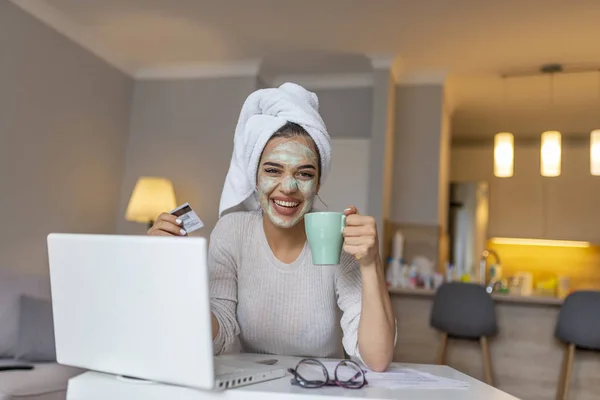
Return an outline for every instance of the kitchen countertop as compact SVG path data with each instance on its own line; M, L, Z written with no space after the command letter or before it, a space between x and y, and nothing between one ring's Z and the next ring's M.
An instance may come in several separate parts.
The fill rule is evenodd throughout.
M498 332L489 342L492 366L496 387L518 398L530 400L546 400L555 398L559 375L565 349L565 345L554 336L562 302L560 298L536 296L520 296L499 293L493 295ZM393 360L400 362L437 363L442 338L439 332L431 326L431 314L435 290L391 288L391 301L397 323L397 338ZM577 367L573 369L572 385L569 394L572 399L584 400L599 399L600 382L597 378L598 353L578 351L575 357ZM478 379L484 379L480 341L475 340L449 340L446 364Z
M551 296L533 295L527 296L499 293L492 293L492 298L499 302L522 304L561 306L563 303L563 299ZM432 289L414 288L404 288L390 287L388 290L391 295L405 295L410 296L433 297L436 291Z

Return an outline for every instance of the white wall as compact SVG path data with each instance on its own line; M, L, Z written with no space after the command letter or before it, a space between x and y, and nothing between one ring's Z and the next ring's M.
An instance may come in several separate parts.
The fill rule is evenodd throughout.
M330 176L320 192L320 196L326 204L329 211L341 211L351 205L356 206L361 213L368 214L368 185L370 162L370 158L373 88L369 87L351 88L319 89L314 91L319 98L319 109L332 139L333 156ZM315 207L321 209L327 207L317 200Z
M51 232L113 233L123 170L129 121L129 109L133 86L132 80L21 10L8 1L0 1L0 109L0 249L0 269L19 270L28 273L47 274L46 235Z
M372 87L360 87L358 88L342 88L313 90L319 99L319 111L323 117L329 133L334 138L369 138L371 135L371 130L373 91Z
M447 207L440 206L440 202L446 202L448 193L445 187L447 180L443 167L445 162L443 146L449 146L449 140L443 136L449 134L448 122L444 120L444 89L442 85L399 85L397 89L396 106L396 128L393 183L392 194L392 208L391 219L396 222L434 226L445 226L446 215Z
M320 191L319 195L327 205L327 208L317 200L315 207L319 209L326 209L330 211L342 211L346 208L352 205L356 206L360 213L366 214L368 209L368 190L369 168L370 139L332 139L333 155L331 172L327 180Z
M145 234L146 225L125 221L124 216L128 201L137 179L144 175L165 177L172 180L178 204L189 202L206 225L192 234L208 236L217 222L220 196L228 169L233 149L234 132L242 105L248 95L258 87L256 77L244 77L209 79L159 80L136 81L126 164L123 178L119 212L117 217L118 232L129 234Z

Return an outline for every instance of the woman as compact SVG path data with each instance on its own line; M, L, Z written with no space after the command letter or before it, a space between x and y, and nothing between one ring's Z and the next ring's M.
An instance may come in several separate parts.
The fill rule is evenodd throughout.
M311 210L330 165L331 152L329 136L318 113L318 100L315 95L296 85L287 83L276 89L263 89L251 94L242 108L234 141L234 152L221 199L220 219L211 234L209 248L209 265L211 276L211 307L215 354L225 352L238 337L244 351L310 357L341 357L339 330L341 324L343 346L348 355L358 358L374 371L385 371L393 356L396 327L379 252L376 224L372 217L362 216L353 205L345 210L344 246L339 265L334 266L313 265L304 227L304 215ZM186 235L176 217L163 212L149 231L150 235ZM340 309L342 314L339 324L337 314Z

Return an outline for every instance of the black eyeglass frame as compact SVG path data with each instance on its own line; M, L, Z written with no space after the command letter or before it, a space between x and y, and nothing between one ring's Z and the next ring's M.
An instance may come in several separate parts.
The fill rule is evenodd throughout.
M316 388L320 388L326 386L337 386L348 389L359 389L368 384L364 370L355 362L351 360L343 360L338 363L334 370L334 379L330 378L328 370L320 361L313 358L306 358L299 361L295 368L288 368L288 370L293 376L290 382L294 385L309 389ZM304 363L309 363L309 362L317 365L321 367L325 380L310 380L305 378L297 372L298 368ZM338 368L347 366L350 367L354 367L357 373L347 380L340 380L338 377ZM361 376L363 380L355 380Z

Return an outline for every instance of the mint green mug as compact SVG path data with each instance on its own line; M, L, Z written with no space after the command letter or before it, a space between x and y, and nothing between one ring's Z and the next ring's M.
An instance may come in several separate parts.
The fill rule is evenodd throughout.
M346 217L343 213L337 212L312 212L305 215L304 219L305 223L305 229L309 246L311 250L313 263L316 265L334 265L339 264L343 243L343 230L345 226Z

